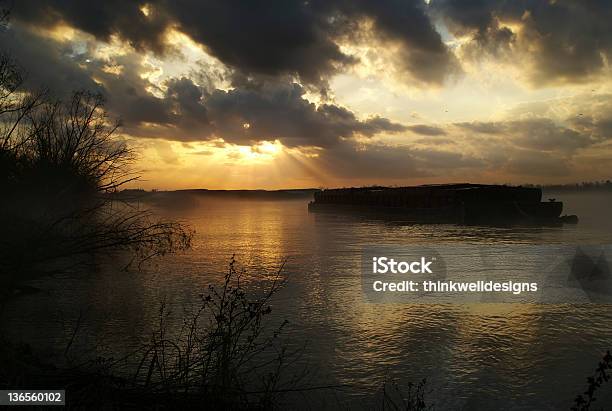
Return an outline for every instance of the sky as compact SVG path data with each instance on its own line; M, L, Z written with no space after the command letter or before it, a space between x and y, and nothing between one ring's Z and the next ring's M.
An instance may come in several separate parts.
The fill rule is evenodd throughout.
M178 0L128 1L30 0L12 3L9 26L0 35L0 48L9 52L27 73L26 86L32 90L43 87L60 98L82 89L104 94L109 114L122 122L117 136L139 154L135 166L143 177L132 186L150 189L208 188L213 189L268 189L373 185L406 185L451 182L509 183L569 183L610 178L612 155L612 84L609 63L612 53L612 2L605 0L413 0L266 0Z

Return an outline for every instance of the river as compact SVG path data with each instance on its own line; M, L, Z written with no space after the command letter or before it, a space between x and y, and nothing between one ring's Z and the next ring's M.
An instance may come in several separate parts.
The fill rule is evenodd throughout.
M233 253L255 278L275 272L283 261L287 283L273 301L272 323L286 319L290 322L282 335L288 345L305 347L303 356L295 366L311 369L310 383L346 386L337 392L311 392L302 399L303 408L337 407L368 409L386 377L405 384L427 378L427 398L439 409L568 409L605 351L612 348L612 305L596 304L370 304L363 296L360 278L361 247L374 244L481 244L612 244L612 193L545 193L565 202L565 213L580 215L581 222L576 226L503 228L444 225L413 225L385 220L370 220L347 215L309 214L306 200L254 200L198 198L190 202L156 210L166 216L186 222L195 229L192 249L183 254L161 257L138 271L123 272L110 263L91 268L86 277L61 276L43 283L44 296L27 296L6 309L13 337L29 341L37 338L42 351L53 352L70 337L77 317L81 316L79 343L100 353L117 353L148 336L157 319L159 303L163 300L176 314L195 302L209 283L219 282ZM612 395L604 395L597 406L612 406ZM33 299L43 299L45 304L32 304Z

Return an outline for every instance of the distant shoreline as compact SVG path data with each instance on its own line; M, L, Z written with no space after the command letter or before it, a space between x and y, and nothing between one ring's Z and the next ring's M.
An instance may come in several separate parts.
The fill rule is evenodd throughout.
M136 197L165 196L172 195L198 195L217 197L225 197L255 199L276 199L281 198L285 199L310 197L315 192L321 190L318 188L303 188L271 190L259 189L242 189L234 190L196 188L192 189L164 190L125 189L113 195L119 198ZM532 187L536 187L548 191L580 192L607 191L612 192L612 180L588 182L566 184L518 184L515 186Z
M171 190L166 191L154 190L148 191L140 189L126 189L112 195L118 199L127 200L135 200L164 199L170 197L177 198L206 196L204 197L244 199L256 200L301 199L312 198L314 192L319 191L319 189L296 189L274 190L223 190L193 189Z

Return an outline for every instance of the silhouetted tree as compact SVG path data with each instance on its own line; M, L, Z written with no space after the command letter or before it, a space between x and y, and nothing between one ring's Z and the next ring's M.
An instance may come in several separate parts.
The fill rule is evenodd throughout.
M2 231L0 246L0 299L13 291L29 279L60 269L66 265L90 260L93 253L127 250L140 261L190 246L191 232L178 222L157 220L151 212L124 202L119 202L111 195L127 183L138 178L131 167L134 155L131 149L115 135L119 123L112 120L104 109L104 101L101 95L80 91L75 93L67 101L50 98L47 92L26 90L23 71L7 53L0 53L0 225ZM7 13L0 14L0 24L6 21Z

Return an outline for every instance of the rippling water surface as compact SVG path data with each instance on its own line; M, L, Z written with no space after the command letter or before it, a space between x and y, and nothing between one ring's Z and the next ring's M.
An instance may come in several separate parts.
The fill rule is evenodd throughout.
M86 281L65 278L48 286L46 306L34 308L26 302L14 308L14 333L31 339L30 330L41 318L49 318L37 335L45 341L64 341L80 312L84 320L80 333L83 344L118 353L137 340L146 338L156 320L160 301L164 301L177 312L197 300L197 296L209 283L219 281L233 253L253 273L274 272L286 258L284 272L290 280L274 301L273 321L290 320L284 335L291 346L305 345L305 353L298 366L308 365L312 372L311 381L320 384L345 384L349 387L332 395L312 393L303 404L368 408L386 376L404 384L427 377L428 396L438 409L567 409L584 386L585 377L592 373L603 352L612 348L612 306L597 304L474 304L470 305L368 304L362 296L360 277L360 251L365 244L489 244L612 243L612 196L607 194L553 194L566 203L566 212L580 215L579 225L550 228L501 228L442 225L407 225L400 222L368 220L346 215L308 214L306 201L260 201L200 199L188 205L160 211L191 224L196 230L193 249L184 255L165 257L138 273L128 273L107 267L91 274ZM612 395L605 395L598 406L612 406Z

